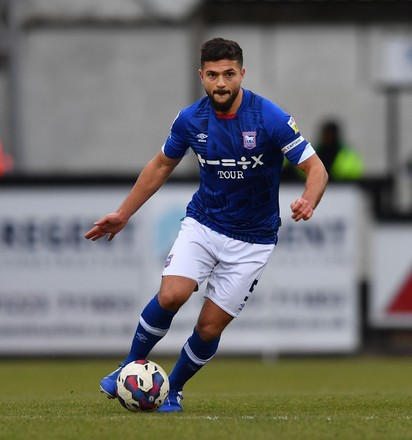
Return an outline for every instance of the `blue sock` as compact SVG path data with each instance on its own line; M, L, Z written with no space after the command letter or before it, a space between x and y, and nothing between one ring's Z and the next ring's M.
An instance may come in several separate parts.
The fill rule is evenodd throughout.
M164 337L169 329L175 313L162 308L159 303L157 293L146 306L140 315L140 319L132 343L130 351L124 362L126 364L139 359L145 359L154 346Z
M194 330L193 334L187 341L182 350L179 358L169 378L170 385L170 389L178 391L182 390L185 383L211 359L217 351L220 339L219 337L212 341L208 342L203 341L195 330Z

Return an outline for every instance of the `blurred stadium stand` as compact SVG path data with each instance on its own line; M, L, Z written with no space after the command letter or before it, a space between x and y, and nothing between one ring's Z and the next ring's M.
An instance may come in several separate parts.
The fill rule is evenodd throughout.
M260 23L298 23L340 23L344 22L355 23L385 22L396 21L397 23L409 21L412 6L409 1L387 0L267 0L263 1L257 0L206 0L203 5L203 13L211 20L222 20L226 22L241 21L256 21Z

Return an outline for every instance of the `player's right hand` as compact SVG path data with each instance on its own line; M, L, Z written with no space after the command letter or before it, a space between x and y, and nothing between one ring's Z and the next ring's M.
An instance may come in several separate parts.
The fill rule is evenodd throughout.
M87 232L84 237L93 241L95 241L109 234L108 241L111 241L115 236L120 231L127 225L128 219L125 219L121 214L117 213L111 213L101 218L101 219L94 223L94 227Z
M301 197L300 197L294 202L293 202L290 206L292 213L292 219L296 221L296 222L303 219L305 221L309 220L312 217L314 210L311 204L305 198Z

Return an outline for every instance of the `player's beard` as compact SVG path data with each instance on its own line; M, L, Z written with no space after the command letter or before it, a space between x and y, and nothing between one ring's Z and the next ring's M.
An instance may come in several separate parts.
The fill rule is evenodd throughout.
M217 102L214 97L215 94L221 94L223 93L215 92L206 92L209 98L213 108L216 112L226 113L229 111L237 97L239 93L240 89L240 86L238 89L231 92L231 95L229 91L229 97L227 101L225 102Z

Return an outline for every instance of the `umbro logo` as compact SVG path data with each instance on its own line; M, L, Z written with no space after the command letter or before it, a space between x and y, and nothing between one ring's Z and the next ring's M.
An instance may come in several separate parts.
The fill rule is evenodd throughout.
M198 138L198 142L204 143L208 142L206 140L208 136L207 135L203 133L198 133L196 137Z
M140 333L136 333L136 338L140 340L142 343L146 343L148 339L144 334Z

